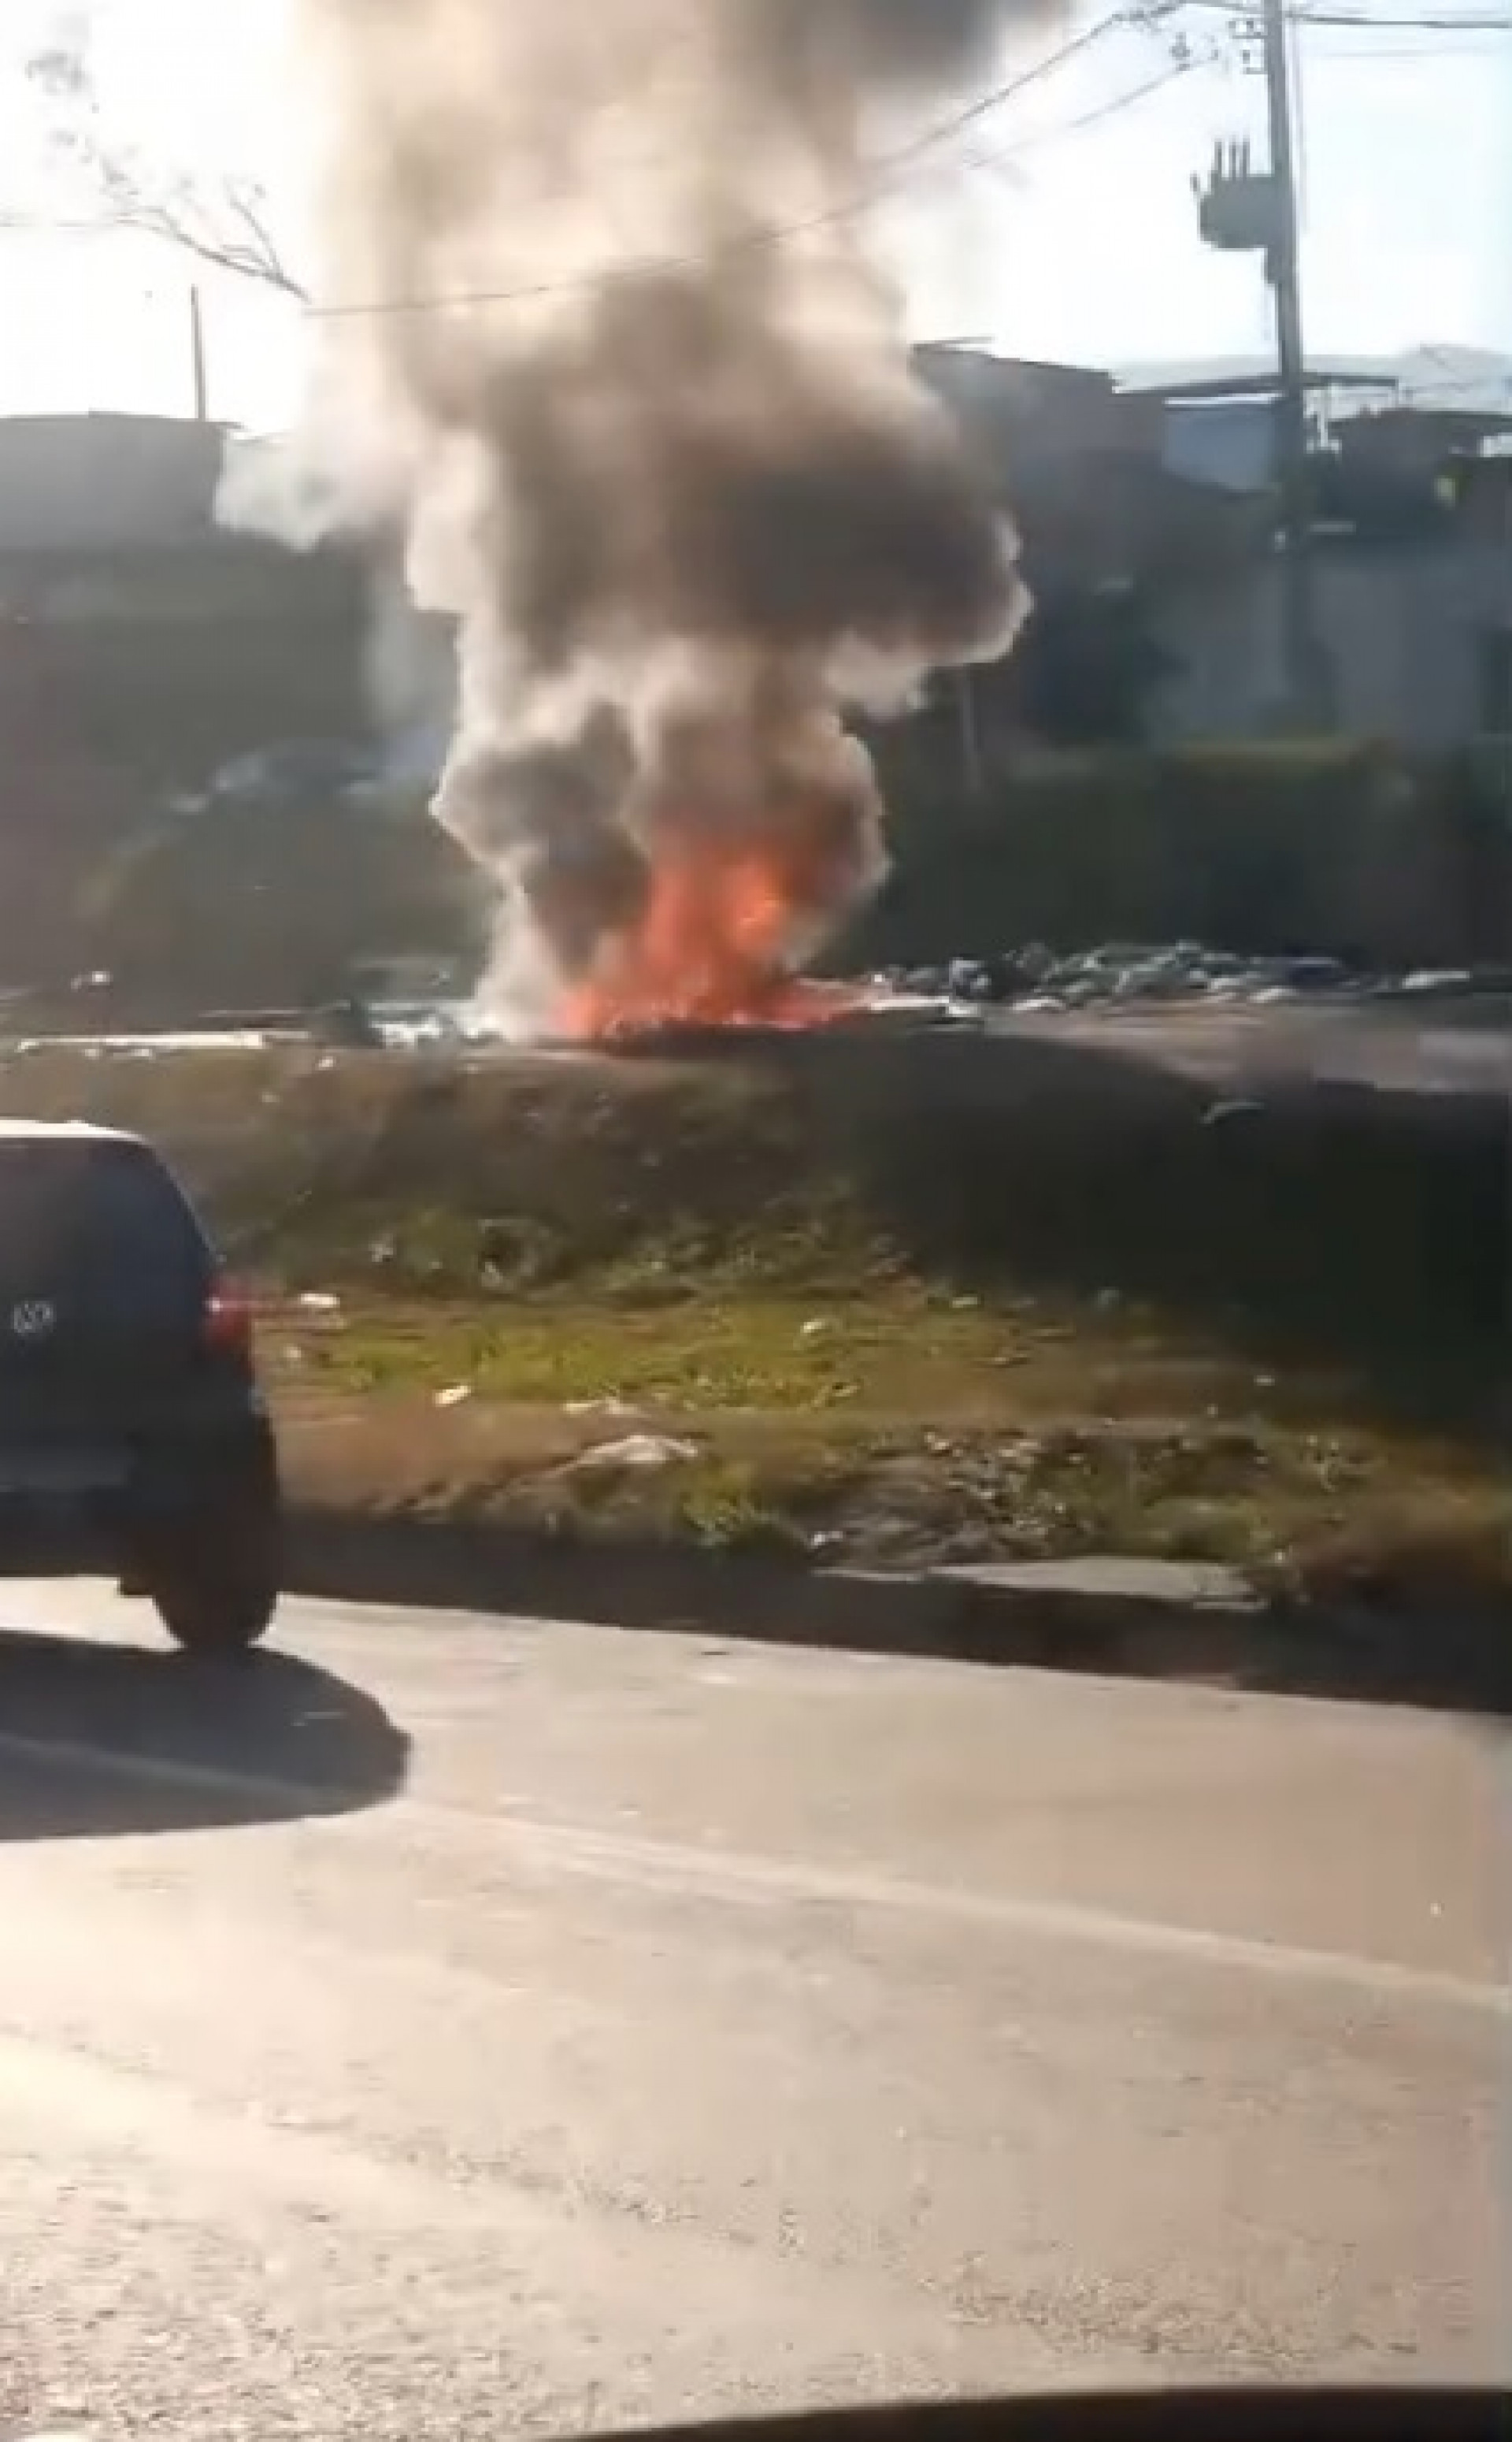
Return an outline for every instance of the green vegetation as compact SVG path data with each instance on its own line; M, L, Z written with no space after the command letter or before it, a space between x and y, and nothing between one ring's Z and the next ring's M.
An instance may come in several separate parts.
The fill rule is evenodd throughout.
M1327 951L1387 966L1512 957L1512 841L1504 767L1484 756L1413 757L1359 741L1029 755L978 803L958 794L954 734L921 727L879 741L894 807L895 878L883 902L836 950L836 963L922 962L1040 939L1068 950L1106 939L1199 939L1235 951ZM108 970L125 1002L171 1011L332 999L359 960L400 951L475 954L486 911L465 860L416 804L406 815L319 803L232 811L138 828L74 881L67 971ZM23 933L5 954L22 976L36 947ZM49 853L42 840L27 844L31 866Z
M1104 1551L1234 1561L1280 1582L1401 1577L1409 1563L1434 1582L1502 1587L1512 1574L1512 1495L1492 1454L1458 1448L1451 1437L1365 1418L1345 1384L1316 1368L1268 1376L1136 1308L1113 1315L1044 1301L993 1299L966 1308L899 1281L832 1301L821 1313L770 1293L689 1292L650 1311L573 1291L540 1292L500 1310L365 1303L319 1318L275 1305L264 1329L266 1358L287 1425L325 1498L589 1534L685 1534L719 1547L777 1544L887 1564L927 1558L1053 1557ZM647 1435L664 1437L659 1464L614 1463L612 1452Z
M1029 939L1073 949L1103 940L1195 940L1246 953L1325 952L1383 968L1512 957L1512 834L1504 773L1470 753L1429 758L1356 741L1305 742L1029 756L993 795L976 805L944 802L917 782L898 793L898 867L890 892L842 949L841 960L913 962L995 952Z
M462 853L418 808L398 815L349 805L293 803L226 808L201 815L160 817L134 832L88 871L78 893L76 965L108 973L126 1000L171 1012L254 1005L305 1006L337 997L360 957L412 950L448 955L471 946L478 924L477 886Z
M1264 1576L1430 1599L1512 1583L1512 1499L1503 1457L1501 1269L1505 1207L1504 1131L1472 1112L1403 1110L1391 1096L1337 1096L1321 1129L1315 1101L1207 1127L1207 1091L1061 1044L1023 1051L949 1040L906 1047L797 1046L771 1063L748 1053L694 1064L534 1058L461 1065L300 1052L179 1058L38 1053L7 1064L0 1097L8 1107L142 1126L173 1154L264 1305L263 1342L299 1494L315 1510L482 1519L581 1538L663 1537L895 1564L926 1558L1121 1551L1239 1560Z

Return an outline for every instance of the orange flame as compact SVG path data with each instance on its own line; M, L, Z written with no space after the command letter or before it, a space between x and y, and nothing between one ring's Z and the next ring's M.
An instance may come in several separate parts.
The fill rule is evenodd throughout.
M785 967L789 946L813 902L812 879L790 843L712 848L705 843L664 854L652 872L648 898L635 930L608 946L592 977L572 988L562 1014L564 1031L574 1037L599 1039L676 1025L813 1027L829 1022L857 1005L852 993L794 977Z

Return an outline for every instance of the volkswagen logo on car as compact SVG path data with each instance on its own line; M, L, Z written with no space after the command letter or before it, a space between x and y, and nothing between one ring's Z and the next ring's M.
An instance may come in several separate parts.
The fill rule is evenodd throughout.
M56 1307L49 1301L34 1300L18 1303L11 1308L10 1326L12 1336L18 1339L36 1340L48 1337L56 1327L57 1316Z

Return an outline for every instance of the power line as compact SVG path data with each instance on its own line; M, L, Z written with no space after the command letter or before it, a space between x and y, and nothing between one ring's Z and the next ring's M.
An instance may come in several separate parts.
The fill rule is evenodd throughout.
M893 182L920 160L1123 27L1138 21L1141 11L1136 4L1114 8L1047 55L1010 77L960 109L865 165L867 176ZM46 215L25 216L0 212L0 231L28 231L87 234L115 226L108 218L61 219ZM800 227L820 227L842 215L828 212ZM543 192L533 198L534 205L544 208L557 197ZM563 202L580 191L575 185L557 191ZM487 296L477 301L460 295L454 302L496 301ZM318 310L335 314L348 309L335 306Z
M1286 9L1287 23L1302 28L1316 27L1386 32L1469 32L1506 36L1512 33L1512 19L1503 14L1449 10L1417 13L1376 13L1356 9L1300 6ZM1243 0L1181 0L1181 5L1209 10L1243 23L1254 22L1255 10Z
M1315 62L1346 61L1355 65L1414 61L1419 63L1492 57L1492 50L1471 40L1458 42L1422 43L1414 45L1333 46L1315 47L1310 55Z
M1109 12L1039 63L1012 77L954 116L901 148L883 156L874 167L889 173L948 141L1071 61L1129 22L1129 13L1122 7Z
M1016 159L1029 150L1073 137L1143 101L1185 76L1215 64L1219 56L1214 46L1199 54L1184 48L1154 75L1135 86L1116 94L1071 118L1040 128L1029 127L1010 142L963 155L954 166L973 174ZM1139 9L1129 22L1139 22L1146 13ZM1110 28L1116 19L1103 22Z
M574 276L500 290L459 292L452 295L309 303L302 309L307 319L329 320L545 301L556 297L629 283L654 275L699 267L710 260L731 260L858 219L916 180L927 157L1119 30L1142 22L1150 12L1136 7L1113 9L1049 54L1004 81L959 110L867 164L867 185L838 205L789 224L758 228L704 254L654 256ZM1144 100L1198 63L1182 56L1154 78L1057 127L1025 133L1024 150L1073 135ZM96 219L68 221L0 213L0 233L98 234L112 224ZM954 166L974 173L1010 156L1015 148L1006 145L983 155L968 155Z
M1120 7L1105 15L1050 54L867 165L867 186L840 204L796 221L762 227L702 254L653 256L579 275L504 289L460 292L447 296L365 300L307 305L304 312L311 320L333 320L546 301L554 298L632 282L656 274L701 267L710 260L735 260L859 218L915 179L924 158L1131 21L1130 13Z
M1070 119L1038 131L1030 130L1013 147L1003 147L998 158L1016 157L1020 153L1047 142L1057 142L1082 133L1136 105L1212 62L1194 58L1173 61L1148 80L1098 104ZM974 169L987 164L975 158L968 166Z
M1505 36L1512 35L1512 20L1483 15L1459 15L1378 17L1358 13L1308 9L1293 12L1290 23L1301 28L1312 27L1394 33L1403 31L1476 33Z
M967 155L952 166L966 173L977 173L1029 150L1073 137L1145 100L1183 78L1213 64L1211 55L1175 59L1152 77L1067 119L1045 127L1029 129L1011 143ZM648 271L698 264L703 258L690 255L679 258L646 258L638 264L523 289L471 294L419 301L411 308L405 301L387 301L372 305L310 305L304 310L313 319L404 311L444 310L450 305L507 303L563 293L619 280L632 280ZM762 230L720 251L735 251L757 244L776 244L828 223L860 215L884 198L879 191L855 197L821 217ZM58 222L0 214L0 231L97 235L110 233L110 226L100 221ZM976 104L974 117L984 116L989 103ZM898 165L895 155L885 163L890 176ZM938 140L938 131L928 140Z

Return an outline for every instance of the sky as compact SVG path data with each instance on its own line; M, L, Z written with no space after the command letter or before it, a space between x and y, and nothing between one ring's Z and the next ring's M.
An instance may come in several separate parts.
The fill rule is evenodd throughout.
M1264 87L1245 67L1230 17L1200 0L1161 23L1115 27L989 116L915 188L892 232L906 269L916 336L976 340L1015 355L1110 365L1259 351L1271 340L1270 301L1255 259L1210 254L1198 242L1191 184L1222 137L1264 134ZM1425 343L1512 350L1512 34L1430 33L1390 22L1448 8L1448 0L1338 0L1375 20L1369 29L1311 27L1296 39L1306 333L1309 355L1393 352ZM187 414L192 403L188 262L152 242L90 233L51 236L0 229L0 412L126 409ZM110 118L150 157L212 179L228 166L276 184L290 154L289 64L279 47L279 0L95 0ZM203 285L212 413L257 430L287 423L298 400L305 330L297 303L213 275ZM21 69L58 14L58 0L4 0L0 37L0 213L77 210L47 164L38 105ZM1172 74L1171 43L1180 33L1195 64ZM1500 0L1453 0L1454 10L1492 11Z

